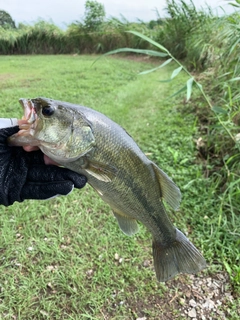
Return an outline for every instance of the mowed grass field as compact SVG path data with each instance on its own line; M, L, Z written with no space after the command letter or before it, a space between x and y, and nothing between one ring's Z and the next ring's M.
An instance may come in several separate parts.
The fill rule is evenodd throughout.
M188 276L182 275L164 284L157 282L152 263L151 236L144 226L140 224L140 232L132 237L128 237L121 232L109 208L88 185L82 190L75 190L66 197L59 197L46 201L25 201L6 208L0 206L0 319L142 319L185 319L179 312L179 304L171 299L179 290L182 283L188 284L191 280ZM186 234L204 254L210 266L202 274L206 275L217 270L221 270L220 262L217 258L220 244L220 240L214 226L218 221L214 191L208 181L203 178L201 164L196 159L196 146L194 141L197 137L196 119L194 113L186 109L182 98L168 99L186 79L181 77L172 83L161 84L158 80L168 78L172 71L170 67L145 76L138 76L139 72L153 67L156 63L143 59L125 59L117 57L103 58L96 61L96 56L0 56L0 105L1 117L22 117L22 111L17 99L41 96L88 106L105 114L124 127L136 141L147 155L172 177L182 191L183 199L179 212L168 212L175 225Z

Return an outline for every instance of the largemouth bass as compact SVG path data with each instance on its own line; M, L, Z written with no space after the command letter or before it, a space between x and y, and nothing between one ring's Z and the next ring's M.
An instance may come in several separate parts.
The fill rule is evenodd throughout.
M181 199L181 194L179 189L174 183L157 165L150 161L124 129L104 115L92 109L68 103L45 98L37 98L33 99L19 99L24 109L24 118L27 123L20 126L20 131L9 139L9 145L22 146L27 145L38 146L48 157L67 168L86 176L90 185L94 188L102 199L110 205L121 229L126 235L134 235L138 230L137 220L144 224L151 233L153 238L152 245L155 271L158 280L164 282L179 273L196 273L206 267L206 262L202 255L188 239L170 221L163 203L164 199L173 209L178 209Z

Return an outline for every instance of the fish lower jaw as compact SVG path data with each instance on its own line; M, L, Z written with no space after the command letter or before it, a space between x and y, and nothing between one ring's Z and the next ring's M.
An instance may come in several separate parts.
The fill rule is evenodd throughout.
M39 147L41 151L51 159L56 162L61 164L64 165L71 162L78 160L81 155L73 155L70 153L66 151L65 152L63 147L62 149L62 145L54 144L43 142L42 141Z

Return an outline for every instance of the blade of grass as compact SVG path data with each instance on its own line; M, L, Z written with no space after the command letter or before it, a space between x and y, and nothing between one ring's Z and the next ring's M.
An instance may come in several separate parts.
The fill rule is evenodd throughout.
M141 72L141 73L138 74L142 75L147 74L155 71L165 66L171 62L172 60L172 58L167 60L159 66L155 68ZM171 82L171 79L170 80Z
M145 40L151 44L157 47L168 55L171 56L170 52L163 46L157 42L146 36L136 31L126 31L133 34L143 39L144 40Z
M186 99L188 102L190 98L192 93L192 89L194 81L194 78L193 77L191 78L187 81L187 95Z
M127 48L121 48L119 49L113 50L106 53L103 55L110 55L119 53L128 52L132 52L142 54L147 54L147 55L159 57L163 58L169 56L165 53L164 53L152 50L139 49Z

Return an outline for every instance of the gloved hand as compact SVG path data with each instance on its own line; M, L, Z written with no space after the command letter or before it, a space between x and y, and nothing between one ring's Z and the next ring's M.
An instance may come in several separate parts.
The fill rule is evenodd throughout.
M27 199L47 199L57 195L67 195L74 187L79 188L84 187L87 181L86 177L78 174L70 170L53 165L45 165L42 152L40 150L31 152L24 151L22 147L8 147L6 139L20 130L18 126L8 128L0 129L0 204L7 206L11 205L16 201L21 202Z

